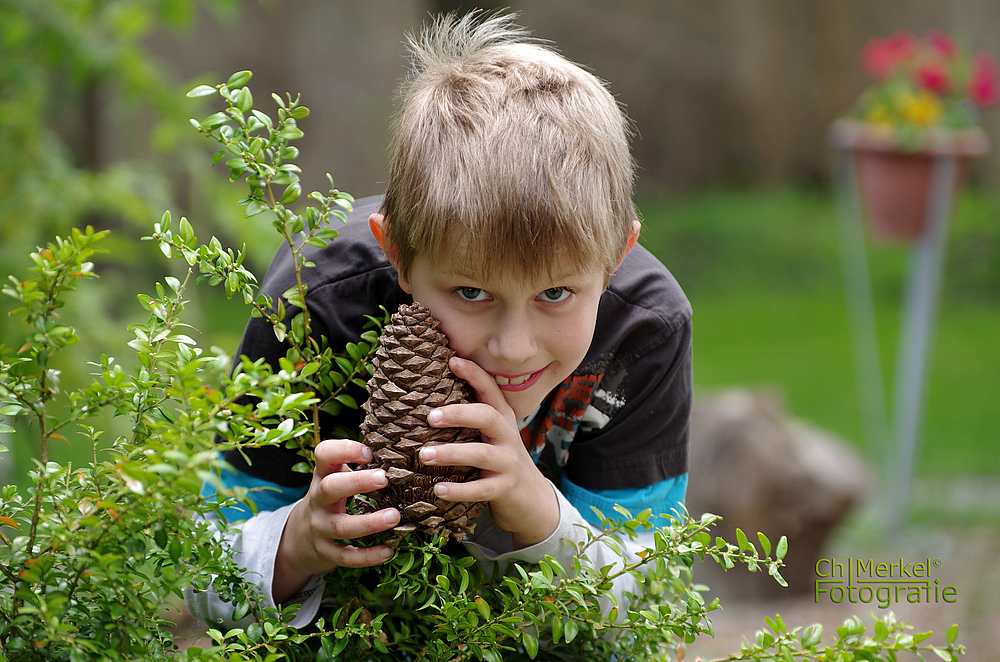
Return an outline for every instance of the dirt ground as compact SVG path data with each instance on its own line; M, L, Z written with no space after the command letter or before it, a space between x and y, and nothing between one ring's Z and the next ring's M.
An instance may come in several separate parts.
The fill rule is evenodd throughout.
M753 640L757 630L767 627L764 618L780 614L789 628L819 623L824 627L824 640L852 614L861 617L870 628L874 618L890 610L913 626L913 632L935 631L931 642L943 643L945 631L953 624L959 624L959 642L967 648L964 659L977 662L1000 661L1000 521L990 487L966 489L949 499L954 507L942 509L941 504L919 515L917 524L908 526L903 534L889 536L870 524L846 526L824 556L842 562L852 559L888 563L930 563L929 577L936 587L955 587L951 603L942 600L911 604L904 596L886 609L880 609L878 599L864 604L857 595L853 605L846 597L838 605L825 593L793 596L762 601L729 599L719 594L723 609L712 617L716 632L715 638L702 638L688 649L686 659L719 660L739 651L742 640ZM828 572L829 564L820 566L820 572ZM936 490L929 490L923 494L940 493ZM932 653L925 659L938 659Z

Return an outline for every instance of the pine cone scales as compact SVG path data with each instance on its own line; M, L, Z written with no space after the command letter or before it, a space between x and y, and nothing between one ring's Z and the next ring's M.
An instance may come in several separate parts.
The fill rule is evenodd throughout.
M376 503L370 510L393 507L401 511L401 521L386 541L391 545L419 526L427 527L434 532L444 530L446 536L461 540L473 531L473 520L483 505L444 501L434 497L433 486L438 482L464 482L478 477L478 469L470 467L428 466L419 461L419 449L427 446L480 440L478 430L461 428L433 428L427 424L426 416L433 409L444 405L470 402L472 389L449 369L448 362L454 353L447 345L447 338L438 328L439 324L422 304L401 305L383 330L373 362L374 373L367 385L369 399L362 405L366 415L361 427L365 444L372 449L374 457L368 466L385 468L389 483L387 487L367 495Z

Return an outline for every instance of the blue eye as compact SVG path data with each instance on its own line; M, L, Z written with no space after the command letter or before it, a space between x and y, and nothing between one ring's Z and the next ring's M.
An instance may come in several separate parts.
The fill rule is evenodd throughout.
M545 302L560 302L565 300L573 293L568 288L562 287L557 287L553 288L550 288L541 293L540 296Z
M460 298L466 301L484 301L488 299L489 295L486 291L479 288L471 287L458 287L456 292Z

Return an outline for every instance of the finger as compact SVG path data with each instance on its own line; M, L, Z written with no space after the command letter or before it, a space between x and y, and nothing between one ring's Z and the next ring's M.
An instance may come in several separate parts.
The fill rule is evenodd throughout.
M444 444L424 447L419 451L419 460L426 465L447 466L470 466L478 468L484 471L502 471L504 467L503 459L504 453L488 443L472 443Z
M500 480L492 478L481 478L474 481L463 483L442 482L435 485L434 492L436 497L446 501L471 502L492 501L498 497L503 489Z
M434 427L458 427L479 429L484 438L490 440L501 437L503 431L508 424L502 414L495 408L488 403L475 403L448 405L437 408L428 413L427 422Z
M381 545L365 548L350 545L338 544L332 541L326 541L324 551L335 567L342 567L357 568L375 566L392 558L394 550L386 545Z
M362 470L344 470L331 473L319 479L318 501L316 505L325 510L332 508L337 503L350 496L374 491L383 488L389 483L384 469L379 468Z
M341 439L328 439L320 442L315 448L315 466L314 475L322 477L334 472L343 471L346 463L368 463L372 458L371 451L365 445L353 440Z
M399 524L400 520L400 512L394 508L387 508L376 512L358 515L341 514L325 515L318 514L314 517L313 528L315 535L322 540L336 541L353 540L385 531Z
M475 391L479 402L487 404L502 412L512 411L506 401L493 376L484 370L477 364L470 360L455 356L449 362L449 366L456 375L466 381Z

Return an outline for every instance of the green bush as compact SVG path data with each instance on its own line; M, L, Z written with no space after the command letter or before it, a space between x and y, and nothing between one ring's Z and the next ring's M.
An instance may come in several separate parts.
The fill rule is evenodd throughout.
M308 471L319 411L358 406L344 389L365 384L383 317L371 317L372 329L338 354L311 335L307 311L286 320L284 301L305 310L302 279L277 302L258 295L255 276L243 266L244 252L225 248L217 238L201 243L185 217L175 223L167 211L146 238L187 267L183 278L165 277L152 294L137 295L148 318L128 328L137 363L130 371L106 354L90 364L94 380L84 388L62 390L55 358L80 338L59 312L78 285L95 277L92 261L106 233L78 229L31 254L32 275L23 280L12 277L3 292L17 301L14 315L23 320L23 343L0 347L0 404L0 434L18 428L32 432L39 450L28 489L3 486L0 509L0 660L379 660L642 659L682 657L684 646L713 631L709 616L720 604L701 599L705 588L691 583L694 559L711 558L729 569L740 563L780 579L785 538L774 544L760 533L754 542L738 529L736 545L712 536L713 515L678 518L654 534L655 544L637 556L603 568L590 568L588 550L598 543L621 549L623 540L645 528L653 514L620 512L578 548L570 568L548 559L535 566L515 565L508 575L488 577L470 557L448 555L439 540L408 536L392 560L375 568L339 571L328 576L327 591L339 608L305 631L287 628L287 614L268 612L243 578L224 542L225 528L205 518L231 503L248 503L246 490L224 491L218 450L284 443L299 448ZM293 142L303 135L296 122L309 113L296 99L277 97L277 119L254 108L247 72L237 72L224 85L195 87L191 96L221 95L227 107L194 125L223 145L213 161L225 161L234 181L244 179L250 192L241 202L248 217L264 213L293 253L297 272L310 268L300 249L336 239L330 218L342 218L352 199L336 189L308 194L309 204L297 212L290 208L301 196ZM871 633L859 619L849 619L824 645L821 625L789 629L778 615L731 659L895 660L898 652L932 651L949 661L962 651L953 626L941 647L891 617L875 621ZM199 347L182 315L191 287L207 279L269 321L278 337L290 343L288 354L274 367L244 359L230 376L228 359ZM246 629L207 630L211 645L178 650L164 611L188 589L214 589L234 605L235 619L253 615ZM80 466L49 460L51 443L86 445L93 459ZM627 604L616 604L609 587L622 574L634 574L642 591ZM125 423L126 433L109 438L96 424L108 414ZM203 481L215 484L221 500L206 500L198 495Z
M183 96L192 83L182 80L169 63L155 56L150 45L159 35L185 32L210 15L224 25L244 3L240 0L0 0L0 272L5 283L8 274L24 272L26 256L57 236L67 236L73 227L114 231L100 242L108 252L96 265L101 277L66 300L62 314L73 319L80 341L54 358L64 389L78 388L90 380L85 363L108 347L127 342L126 324L141 320L141 311L128 304L137 291L149 291L170 266L152 243L137 241L165 208L200 216L203 233L239 237L249 245L248 264L266 264L272 251L269 227L245 222L234 203L239 195L223 178L211 176L206 144L187 124L193 102ZM0 467L0 480L21 481L31 467L32 437L19 431L10 440L12 452ZM188 321L209 319L224 307L224 296L207 287L192 292L185 311ZM239 330L206 323L206 348L213 343L228 346ZM89 454L59 442L50 449L53 460L83 463ZM14 324L0 323L0 342L16 345L19 331ZM0 296L0 313L5 319L14 301ZM119 354L128 370L134 358Z

